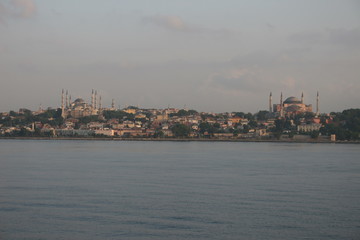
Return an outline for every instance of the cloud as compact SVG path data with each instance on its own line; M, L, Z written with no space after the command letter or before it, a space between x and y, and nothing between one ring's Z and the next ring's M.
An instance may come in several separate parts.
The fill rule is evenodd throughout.
M212 29L185 22L181 17L173 15L155 15L153 16L147 16L142 18L142 22L155 25L169 30L181 32L196 33L210 33L225 34L229 34L233 32L227 29Z
M28 18L32 17L36 14L37 8L35 3L34 0L6 0L0 3L0 22L5 23L7 19L12 18Z
M151 16L145 17L141 20L146 23L150 23L167 29L179 31L189 31L193 28L192 27L185 23L180 17L176 16L154 15L156 16Z
M290 35L288 38L289 41L294 43L307 44L316 44L324 42L326 39L323 33L321 32L315 32L307 31L305 32L301 32Z
M245 68L240 68L236 69L230 69L215 73L210 75L207 84L209 86L212 88L220 88L225 91L234 93L245 92L256 92L260 87L261 89L262 84L258 84L262 81L258 77L255 72Z
M280 95L280 91L285 90L286 94L290 96L298 91L295 77L282 77L274 76L271 71L266 71L262 68L244 67L239 67L237 68L224 68L221 70L216 71L208 77L207 81L204 81L202 87L202 92L208 95L216 96L213 104L217 104L217 101L227 102L228 104L221 107L226 109L227 105L232 106L231 112L236 108L235 100L242 111L248 111L254 107L252 106L257 106L256 109L266 109L269 92L273 92L274 96Z
M32 0L11 0L11 3L14 7L14 12L17 16L25 18L32 17L36 12L36 6L34 1Z
M282 84L285 88L286 89L293 90L295 89L296 81L294 77L289 77L287 78L281 82Z
M231 59L230 59L229 63L235 67L240 66L249 68L254 67L269 68L282 67L286 64L292 64L299 63L303 60L305 56L312 52L310 47L300 47L290 48L286 48L276 51L267 51L261 50L252 52L248 54L235 56Z
M329 39L330 42L334 44L338 44L351 46L360 45L360 27L356 27L358 28L348 29L328 29Z
M203 82L203 86L209 90L226 94L241 96L242 95L255 95L270 91L274 91L275 89L282 90L292 93L300 89L307 89L309 85L309 82L304 74L298 72L297 68L299 64L302 65L301 60L297 61L295 56L298 56L298 49L288 49L290 50L273 53L259 52L243 56L239 56L229 61L220 63L211 67L212 70L208 69L210 73L206 81Z
M274 30L275 28L275 26L270 23L266 23L266 27L270 30Z
M57 16L62 16L63 14L62 13L55 9L51 9L52 13Z
M314 45L319 44L344 45L342 46L356 46L360 45L360 26L355 28L348 29L346 28L326 29L322 31L311 31L301 32L293 34L288 37L289 42L300 44Z

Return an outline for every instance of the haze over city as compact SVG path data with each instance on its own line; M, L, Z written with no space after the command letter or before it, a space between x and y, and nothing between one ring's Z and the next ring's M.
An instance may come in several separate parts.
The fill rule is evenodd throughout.
M317 91L320 92L321 103L320 107L321 113L359 107L360 97L360 3L356 1L250 1L228 0L166 1L154 0L122 1L114 0L104 1L84 0L70 1L38 0L0 0L0 111L17 110L22 107L36 109L41 105L45 107L60 107L61 88L69 89L74 98L81 97L89 102L91 89L98 89L103 98L103 106L110 106L113 97L117 106L138 105L145 108L186 107L192 109L217 112L235 111L254 112L268 109L268 96L272 91L275 104L279 101L281 91L285 97L294 96L299 97L304 91L305 102L315 105Z

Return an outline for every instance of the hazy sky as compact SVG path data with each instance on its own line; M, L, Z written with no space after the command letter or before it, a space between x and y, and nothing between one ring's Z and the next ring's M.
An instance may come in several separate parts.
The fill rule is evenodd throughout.
M41 103L43 107L59 107L61 88L68 89L73 98L82 97L89 102L92 89L97 89L102 96L104 107L109 106L113 97L117 106L138 105L145 108L186 107L201 111L224 112L236 111L255 112L268 109L268 95L272 90L274 102L278 102L282 91L285 98L291 96L299 97L303 91L306 103L315 105L316 92L320 91L320 111L327 112L360 107L360 1L332 0L308 0L302 1L280 0L276 1L206 0L104 0L0 0L0 111L18 110L22 106L36 111Z

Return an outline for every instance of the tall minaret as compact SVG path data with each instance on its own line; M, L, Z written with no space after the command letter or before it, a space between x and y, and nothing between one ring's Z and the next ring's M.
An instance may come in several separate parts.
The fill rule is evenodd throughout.
M319 92L317 91L316 107L316 116L320 115L319 114Z
M68 108L68 90L66 90L66 100L65 107Z
M114 100L113 98L112 101L111 108L114 109L115 109L115 105Z
M69 95L69 107L70 109L71 101L71 95Z
M62 114L61 114L63 118L65 118L65 114L64 99L64 89L62 89L61 100L61 106Z
M99 109L100 111L102 106L101 105L101 94L99 97Z
M61 100L61 107L63 110L64 106L64 89L62 89Z
M94 97L94 109L97 109L97 90L95 90Z
M301 99L301 103L304 104L304 95L302 91Z
M271 114L272 110L272 92L270 92L269 101L269 111Z
M283 117L283 96L281 91L280 102L280 117Z
M93 110L94 108L94 89L92 89L91 98L91 106Z

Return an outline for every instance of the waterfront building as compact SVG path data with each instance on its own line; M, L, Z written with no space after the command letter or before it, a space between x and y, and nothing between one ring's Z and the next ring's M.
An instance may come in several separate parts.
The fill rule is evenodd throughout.
M86 137L92 136L96 133L92 130L74 129L55 129L54 131L56 136L75 137L73 136Z
M115 134L115 130L111 129L97 129L93 131L96 133L94 134L99 135L110 136L114 136Z
M322 126L322 124L318 123L313 123L309 124L302 124L297 126L297 130L300 132L308 132L319 131Z

